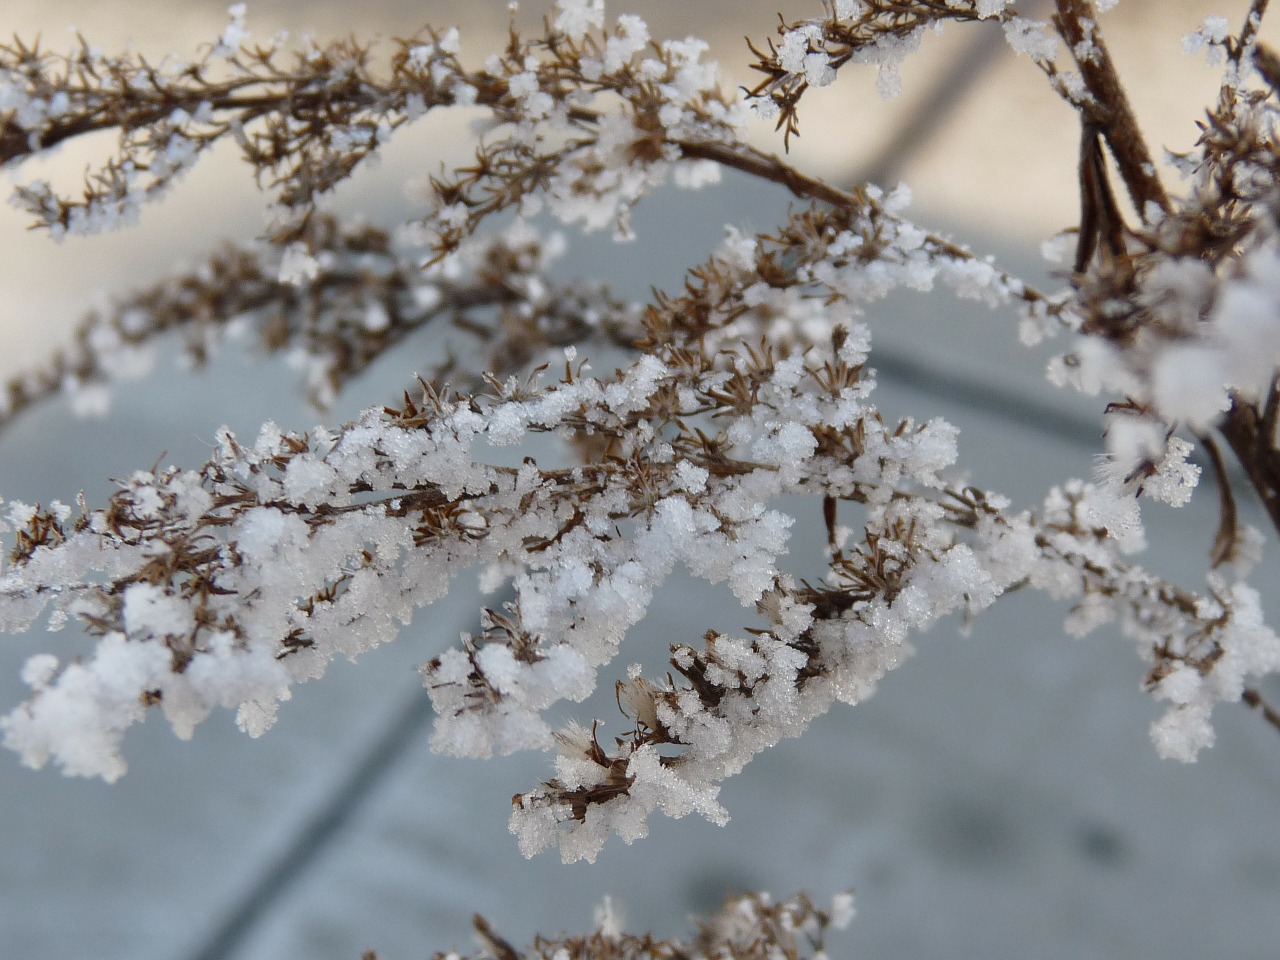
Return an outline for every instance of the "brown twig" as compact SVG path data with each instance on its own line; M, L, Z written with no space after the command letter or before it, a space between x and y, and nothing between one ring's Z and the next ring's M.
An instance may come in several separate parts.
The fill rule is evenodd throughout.
M1208 435L1198 434L1197 438L1209 457L1219 494L1220 521L1210 552L1211 566L1215 568L1234 559L1239 543L1238 513L1230 481L1223 458L1216 444Z
M1104 259L1113 261L1124 254L1124 224L1107 173L1102 151L1099 128L1090 122L1084 122L1082 128L1080 169L1081 215L1074 271L1078 275L1085 272L1095 252L1100 251Z
M1219 426L1220 431L1240 463L1262 502L1275 529L1280 534L1280 452L1275 447L1275 437L1264 429L1265 418L1260 416L1256 406L1233 394L1231 407Z
M1244 689L1241 698L1246 705L1261 712L1266 721L1280 731L1280 713L1263 698L1255 688L1249 687Z
M1091 0L1056 0L1057 12L1054 19L1057 30L1072 51L1091 98L1077 105L1085 122L1096 126L1104 138L1115 160L1139 216L1145 219L1145 204L1153 202L1166 212L1171 209L1170 202L1161 182L1110 54L1102 38Z
M1234 62L1239 65L1243 54L1256 39L1270 0L1252 0L1244 22L1229 55Z
M475 914L473 918L473 926L478 938L487 952L497 960L520 960L521 954L506 940L498 935L481 915Z

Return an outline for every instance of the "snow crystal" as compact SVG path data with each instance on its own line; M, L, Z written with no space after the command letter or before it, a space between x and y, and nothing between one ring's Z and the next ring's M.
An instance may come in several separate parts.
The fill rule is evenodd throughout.
M780 107L777 101L767 96L754 98L750 102L750 108L752 113L761 120L770 121L774 120L780 112Z
M285 514L273 507L261 507L247 512L236 522L234 542L239 555L254 563L260 564L268 560L290 535L305 534L305 522L296 517Z
M709 474L706 469L695 465L687 461L682 460L676 466L673 481L676 488L689 493L697 494L705 490Z
M158 688L170 674L170 653L163 644L126 641L122 634L110 633L101 640L92 659L88 664L70 663L51 685L44 687L31 702L0 720L6 746L21 753L24 764L38 768L54 758L69 776L99 777L113 783L127 770L120 749L124 729L142 719L144 710L140 698L143 691Z
M412 46L407 52L406 59L407 64L420 70L427 67L435 50L434 44L420 44ZM421 101L421 95L418 95L419 100Z
M1089 525L1104 530L1113 539L1121 552L1129 554L1139 552L1146 547L1145 534L1141 521L1138 503L1134 497L1118 493L1110 487L1088 485L1083 487L1079 508L1079 516Z
M1109 418L1105 436L1107 451L1114 468L1113 473L1119 480L1129 474L1139 465L1162 458L1165 447L1165 430L1162 424L1151 419L1122 415L1116 415Z
M695 190L718 184L722 177L722 169L720 164L714 161L707 160L680 161L673 166L673 184L682 189Z
M626 414L641 409L647 405L649 398L657 388L660 380L668 375L667 366L658 358L650 353L641 356L626 374L621 382L610 384L604 390L604 401L615 413Z
M1156 473L1143 482L1143 490L1146 496L1176 507L1184 506L1190 499L1200 477L1200 467L1186 460L1194 448L1189 442L1177 437L1170 437L1165 454L1157 466Z
M1280 360L1280 277L1275 277L1277 261L1273 255L1251 257L1250 270L1252 275L1247 280L1228 283L1220 293L1213 311L1213 323L1224 340L1231 383L1250 391L1267 382ZM1260 277L1260 273L1273 276Z
M1047 262L1058 265L1065 264L1074 247L1075 239L1073 234L1062 232L1042 242L1040 248L1041 255Z
M830 65L830 58L827 53L821 51L808 54L803 58L803 72L807 82L813 86L819 87L828 85L833 82L836 76L835 70Z
M1140 391L1119 350L1107 341L1096 337L1083 337L1076 341L1074 353L1051 361L1048 372L1049 380L1059 386L1069 385L1087 395L1093 396L1105 389L1120 394L1136 394Z
M471 106L475 104L478 96L478 89L472 85L455 78L450 87L453 103L458 106Z

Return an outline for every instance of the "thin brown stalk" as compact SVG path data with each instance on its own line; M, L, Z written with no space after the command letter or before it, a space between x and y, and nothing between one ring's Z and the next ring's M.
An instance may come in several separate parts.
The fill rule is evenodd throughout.
M1084 121L1097 127L1106 141L1139 216L1143 218L1146 204L1153 202L1166 212L1171 209L1170 201L1156 173L1156 169L1110 54L1103 40L1091 0L1056 0L1055 26L1070 49L1091 49L1090 56L1076 56L1076 61L1091 99L1077 105Z
M1219 495L1219 525L1210 552L1211 566L1216 567L1231 560L1235 557L1239 542L1238 511L1224 460L1216 444L1209 435L1197 435L1197 439L1209 457Z
M1232 60L1238 65L1244 53L1257 38L1270 0L1252 0L1239 34L1230 55Z
M1249 687L1244 690L1241 698L1245 704L1254 709L1259 710L1266 721L1280 731L1280 713L1263 698L1255 688Z
M1257 408L1236 395L1233 399L1231 408L1224 418L1219 428L1257 493L1275 529L1280 533L1280 451L1276 450L1273 435L1267 435Z

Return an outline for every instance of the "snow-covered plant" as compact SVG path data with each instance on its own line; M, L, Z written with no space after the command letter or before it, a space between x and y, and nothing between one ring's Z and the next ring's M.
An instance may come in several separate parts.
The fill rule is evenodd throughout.
M717 960L820 960L827 955L823 951L824 934L829 928L842 929L854 918L853 897L848 894L837 895L828 910L819 909L803 893L777 903L764 893L729 897L720 911L698 924L699 933L690 943L674 939L661 940L622 932L618 918L607 899L596 915L597 928L592 934L551 938L537 937L532 945L521 951L497 934L486 920L477 914L473 922L484 956L496 960L567 960ZM433 960L464 960L456 953L436 953ZM362 960L377 960L375 952L367 950Z
M828 910L820 910L802 893L777 903L764 893L728 897L722 909L699 924L698 935L692 941L664 940L624 933L608 899L596 914L596 930L583 936L539 937L522 952L505 940L477 913L474 924L482 955L493 960L521 960L521 956L539 960L579 960L581 956L602 960L817 960L824 956L823 939L828 928L844 929L854 917L854 902L848 892L836 896ZM434 960L463 960L461 954L434 955ZM379 960L375 952L369 949L361 960Z
M0 423L59 391L92 411L156 336L179 331L197 361L218 338L253 327L266 347L298 358L312 402L324 409L351 378L426 324L453 325L447 351L406 363L414 389L341 425L290 434L268 422L255 438L222 431L203 465L138 470L102 506L8 503L12 548L0 581L0 625L9 632L78 618L99 641L84 660L37 654L22 671L32 695L0 721L5 743L28 765L113 780L124 774L122 735L154 709L183 737L221 706L253 737L266 731L293 685L388 641L466 567L516 599L482 613L480 630L421 667L437 715L433 747L467 757L537 749L554 753L554 775L515 798L509 826L527 855L556 846L564 860L595 859L611 834L635 841L654 812L724 821L720 783L838 702L857 704L904 658L910 637L956 611L971 618L1014 589L1071 599L1070 633L1117 621L1147 655L1146 688L1169 707L1151 730L1158 753L1188 762L1213 741L1213 706L1242 700L1280 727L1256 683L1280 668L1280 646L1247 579L1265 537L1240 522L1224 446L1280 531L1280 101L1280 57L1256 41L1266 2L1255 0L1237 33L1216 17L1186 41L1223 64L1223 80L1194 150L1170 159L1182 179L1170 192L1144 141L1096 19L1112 3L1059 0L1051 23L1028 20L1011 0L838 0L751 46L760 80L747 91L723 87L699 40L655 40L639 16L607 17L601 0L558 0L539 31L475 57L454 29L430 28L381 52L357 42L251 42L239 4L223 36L190 62L104 54L85 44L64 55L16 40L0 47L0 162L11 171L63 142L114 130L117 146L73 197L40 180L18 185L14 199L54 238L127 224L219 141L233 140L272 202L265 238L95 313L48 363L12 379L0 395ZM1081 220L1066 288L1043 293L963 246L905 220L906 191L835 187L745 140L756 117L797 136L804 95L860 62L876 64L883 92L895 92L899 62L947 20L1001 31L1079 114ZM1067 337L1050 378L1109 400L1099 476L1062 483L1034 508L956 481L957 430L943 420L887 420L876 406L870 313L891 290L942 287L1019 316L1023 341ZM629 212L659 185L698 188L727 167L790 189L798 203L772 234L750 235L731 227L717 254L689 270L684 290L628 305L598 283L553 281L546 271L563 242L538 227L547 220L630 237ZM337 220L323 199L402 129L429 113L466 105L491 116L470 163L430 180L431 204L388 230ZM753 617L740 635L694 631L672 643L664 676L614 666L658 587L673 574L725 584ZM1183 506L1198 484L1197 447L1216 476L1221 520L1200 591L1168 582L1141 567L1143 497ZM543 956L756 956L717 933L702 949L631 944L605 939L540 943ZM824 578L800 581L787 569L795 504L825 518ZM618 727L551 726L548 708L587 697L603 683L616 689ZM804 900L786 906L810 919L780 921L763 900L731 907L726 925L826 923ZM619 362L612 375L594 371L592 355Z

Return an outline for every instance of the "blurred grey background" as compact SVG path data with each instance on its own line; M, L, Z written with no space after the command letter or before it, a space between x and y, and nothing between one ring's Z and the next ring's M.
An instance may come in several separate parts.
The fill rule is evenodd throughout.
M1061 635L1063 609L1036 595L1007 597L965 636L950 622L917 639L918 655L863 706L835 709L804 737L772 749L722 791L730 825L654 819L650 838L631 847L612 840L594 866L522 859L505 828L510 796L550 773L543 755L465 762L429 754L430 713L415 668L474 625L480 600L466 577L449 600L424 610L399 642L298 689L267 736L251 742L221 713L180 744L157 716L129 736L130 773L114 787L29 771L0 754L0 957L135 960L353 960L368 946L388 960L471 946L470 914L482 911L509 940L589 926L594 905L611 893L632 929L687 933L687 913L711 909L733 889L858 891L860 916L829 952L858 958L1274 958L1280 937L1280 845L1272 829L1280 780L1280 736L1241 707L1218 711L1219 744L1190 768L1157 760L1145 731L1160 710L1137 689L1143 667L1130 644L1105 631L1078 642ZM976 31L951 28L906 63L904 98L882 104L864 67L812 98L794 160L838 181L864 174L913 186L918 221L943 228L1023 274L1049 284L1038 241L1075 221L1075 124L1030 65ZM899 295L871 311L882 405L890 414L945 415L961 427L961 461L974 479L1033 507L1053 482L1091 474L1099 434L1098 404L1052 391L1040 375L1045 356L1017 346L1014 319L948 299ZM28 501L106 495L109 479L154 462L199 463L221 423L252 436L263 418L304 429L318 418L299 401L290 372L229 351L197 377L163 363L151 380L118 388L107 420L73 421L61 400L32 411L0 436L0 495ZM234 152L223 151L202 165L133 230L53 246L10 208L0 209L0 374L63 338L88 304L193 263L221 239L250 239L261 226L260 198ZM613 278L629 296L672 286L720 240L724 223L764 230L784 217L788 196L729 175L719 189L657 196L638 210L634 245L576 241L561 270ZM1241 17L1244 4L1125 0L1102 23L1154 144L1187 149L1215 74L1179 52L1180 38L1211 11ZM0 30L67 46L72 24L107 50L132 39L148 53L182 52L222 31L222 3L8 1L0 11ZM463 25L463 56L481 57L502 42L507 3L370 3L251 3L250 30L405 35L427 22ZM390 224L403 214L405 185L469 151L465 118L445 118L409 132L335 198L335 206ZM640 0L608 9L645 15L655 37L705 35L733 82L746 83L744 32L761 41L777 21L772 3L690 4ZM670 639L751 624L725 592L690 587L675 576L623 650L622 661L658 665ZM1208 489L1183 512L1149 507L1153 567L1198 587L1216 517ZM83 641L70 632L5 639L0 649L0 701L6 710L23 699L18 667L32 652L77 650ZM391 398L416 360L404 355L353 385L330 420ZM101 141L65 150L18 173L73 184ZM797 504L796 570L813 566L821 511ZM612 722L617 710L607 694L569 712ZM818 12L813 2L785 7L788 18ZM534 23L543 8L526 0L518 17ZM782 149L765 123L756 142Z

